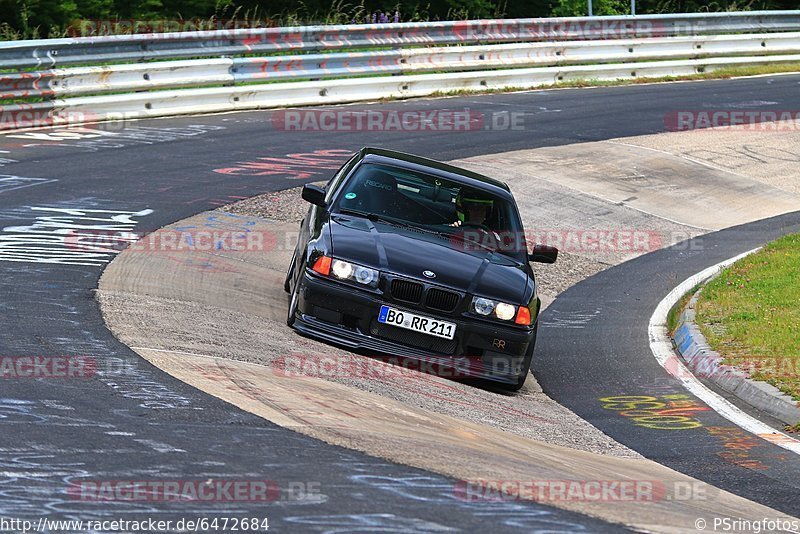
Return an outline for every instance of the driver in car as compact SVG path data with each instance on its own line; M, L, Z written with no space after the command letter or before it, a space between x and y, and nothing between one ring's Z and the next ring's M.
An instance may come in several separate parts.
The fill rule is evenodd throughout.
M487 233L496 240L495 243L500 242L500 236L490 227L490 218L494 204L494 201L490 198L477 192L466 190L462 188L456 197L456 212L457 220L449 225L454 227L473 228L478 229Z
M488 228L488 220L494 203L492 199L483 196L478 193L468 191L462 188L457 195L455 200L457 220L449 225L459 227L466 224L468 226L483 226Z

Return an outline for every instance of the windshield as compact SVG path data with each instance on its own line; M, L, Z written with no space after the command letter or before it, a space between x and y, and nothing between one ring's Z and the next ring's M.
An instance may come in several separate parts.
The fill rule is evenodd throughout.
M525 244L515 207L511 202L481 189L472 188L443 178L392 166L376 164L362 164L345 185L334 207L334 211L350 213L403 225L409 225L433 231L471 250L492 250L516 257L526 254Z

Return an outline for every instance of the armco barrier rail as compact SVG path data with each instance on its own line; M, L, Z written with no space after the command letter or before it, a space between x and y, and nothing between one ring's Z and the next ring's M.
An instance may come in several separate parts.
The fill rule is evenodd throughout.
M368 52L293 55L270 57L224 58L127 64L110 67L89 67L40 71L34 77L29 73L9 74L0 79L0 98L71 96L126 91L264 82L345 77L376 74L409 74L435 71L444 72L479 70L490 68L508 68L676 59L775 54L789 54L800 51L800 32L786 33L746 35L636 39L591 42L577 41L553 43L520 43L501 45L423 48Z
M409 97L462 89L526 88L579 79L609 80L623 78L677 76L701 73L730 65L792 63L800 62L800 10L711 14L507 20L225 30L5 42L0 43L0 68L14 71L0 74L0 101L15 101L0 107L0 129L203 112L349 102L390 97ZM40 70L26 69L78 64L86 66ZM366 46L381 50L359 51Z
M288 51L309 51L368 48L380 46L402 47L406 46L600 39L678 36L785 31L800 31L800 11L749 12L700 14L650 15L631 17L591 17L536 19L480 20L475 21L318 26L225 30L23 41L0 43L0 68L35 68L82 63L129 61L206 56L255 54Z

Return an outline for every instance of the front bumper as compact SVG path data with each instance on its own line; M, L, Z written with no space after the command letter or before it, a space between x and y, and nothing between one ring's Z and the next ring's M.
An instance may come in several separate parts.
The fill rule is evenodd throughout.
M443 371L450 377L476 377L509 384L517 382L525 356L534 340L534 327L523 328L491 323L454 314L438 314L429 310L406 306L337 282L324 279L305 272L299 281L298 296L298 310L293 327L301 333L350 348L411 359L441 368L432 372L439 373ZM378 310L384 304L454 323L456 327L455 340L449 341L383 324L377 322Z

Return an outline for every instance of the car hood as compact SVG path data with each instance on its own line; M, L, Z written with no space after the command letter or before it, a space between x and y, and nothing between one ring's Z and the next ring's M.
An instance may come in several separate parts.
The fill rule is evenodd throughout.
M504 255L482 250L465 250L455 241L430 233L347 215L332 215L330 221L330 227L333 255L339 258L403 276L517 304L523 303L529 278L522 264ZM435 279L426 278L422 273L427 270L435 272Z

